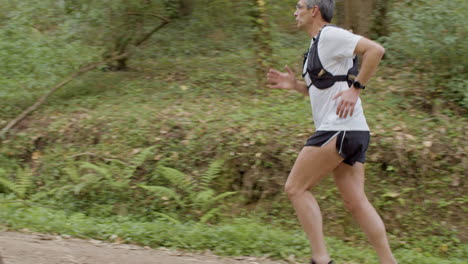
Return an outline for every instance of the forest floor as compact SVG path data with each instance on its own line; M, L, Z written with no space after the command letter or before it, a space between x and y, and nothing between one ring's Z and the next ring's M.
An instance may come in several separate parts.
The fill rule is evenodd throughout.
M285 262L268 260L259 258L245 257L224 258L207 253L203 254L188 253L169 249L152 249L148 247L142 247L134 245L110 243L97 240L85 240L64 236L41 234L34 233L0 232L0 250L4 264L199 264L203 263L210 264L284 264Z

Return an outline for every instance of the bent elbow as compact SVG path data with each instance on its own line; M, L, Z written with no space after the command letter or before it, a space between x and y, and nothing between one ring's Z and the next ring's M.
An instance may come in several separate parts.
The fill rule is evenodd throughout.
M379 55L379 56L381 59L384 55L386 51L384 47L380 45L377 45L377 51Z

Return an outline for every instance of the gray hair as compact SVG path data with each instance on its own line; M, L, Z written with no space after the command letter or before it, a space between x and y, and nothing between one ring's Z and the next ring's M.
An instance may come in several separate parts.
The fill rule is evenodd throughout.
M333 0L306 0L307 6L308 9L312 8L316 5L317 5L322 15L322 17L326 22L330 23L333 17L334 11L335 1Z

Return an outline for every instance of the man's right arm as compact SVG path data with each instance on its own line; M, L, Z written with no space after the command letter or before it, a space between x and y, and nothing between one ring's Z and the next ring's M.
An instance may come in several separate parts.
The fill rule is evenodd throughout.
M296 80L296 84L294 90L295 90L300 93L306 96L309 96L308 89L308 88L305 82L301 80Z
M291 90L296 91L304 95L308 96L308 89L304 81L298 80L296 79L294 74L291 69L287 66L285 66L286 72L280 72L274 69L270 69L267 75L268 80L270 88L275 89Z

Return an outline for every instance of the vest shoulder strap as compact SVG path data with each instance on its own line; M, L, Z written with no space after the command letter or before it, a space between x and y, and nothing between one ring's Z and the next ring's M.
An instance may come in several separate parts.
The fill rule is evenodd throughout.
M325 89L330 87L336 82L346 81L350 86L358 72L358 62L357 55L353 60L353 65L348 71L347 75L334 75L329 72L325 70L322 64L318 55L318 45L323 29L328 26L336 27L341 28L333 24L327 24L321 29L314 40L314 42L309 50L304 55L304 59L303 63L304 67L307 67L305 72L303 74L304 79L310 79L310 83L308 86L314 85L319 89ZM307 65L304 64L307 62Z

